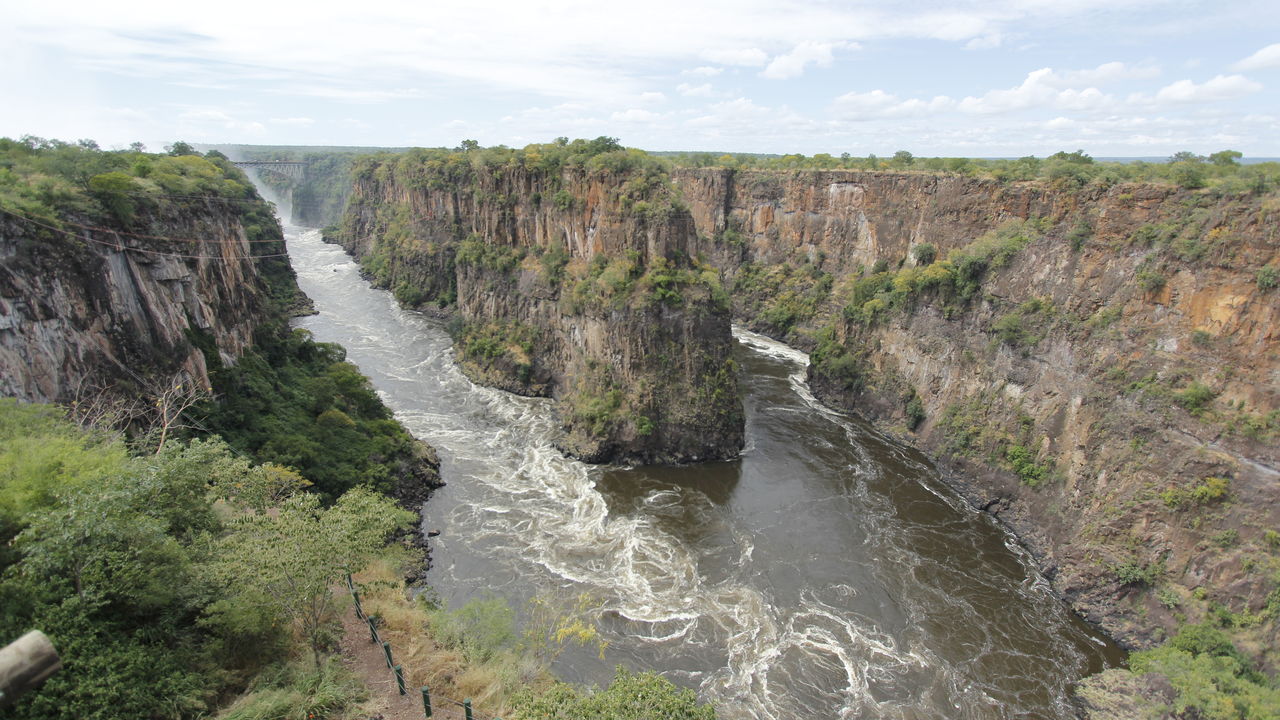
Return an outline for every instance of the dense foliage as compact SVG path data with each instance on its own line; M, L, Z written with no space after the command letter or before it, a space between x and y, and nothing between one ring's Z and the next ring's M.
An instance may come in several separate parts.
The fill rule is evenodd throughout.
M357 367L345 361L345 350L339 345L314 342L308 332L271 325L257 332L254 344L234 366L222 366L215 352L206 352L215 399L200 407L201 426L222 436L233 447L259 460L293 468L306 477L325 498L331 499L360 484L384 492L392 492L397 478L422 472L422 455L417 442L395 419Z
M58 226L68 217L115 223L126 229L150 213L167 210L186 210L208 200L234 204L243 214L250 240L277 239L268 234L274 226L269 206L264 204L244 174L219 153L198 156L184 143L176 143L169 154L146 154L139 145L130 150L104 151L91 141L82 140L75 144L26 136L18 141L0 137L0 207Z
M693 153L661 153L677 166L791 170L848 170L913 172L962 175L992 179L1000 182L1041 181L1063 189L1077 189L1091 186L1104 188L1122 182L1150 182L1175 184L1190 189L1207 188L1225 194L1246 192L1263 193L1280 187L1280 162L1242 164L1239 151L1226 150L1202 157L1189 152L1178 152L1163 162L1136 161L1128 162L1097 161L1079 149L1073 152L1059 152L1044 158L1033 157L1005 158L916 157L908 151L899 151L890 159L871 155L864 158L852 157L847 153L837 156L821 153L808 157L801 154L773 155Z
M158 453L131 458L119 439L73 426L56 409L1 399L0 410L0 494L5 550L0 560L0 645L38 627L49 635L62 656L64 669L10 711L13 718L176 718L197 716L264 666L287 658L299 647L318 647L332 614L308 616L293 609L298 603L321 608L340 572L360 566L406 518L390 501L365 491L349 494L325 511L311 494L282 499L280 512L266 513L260 501L298 489L297 477L280 468L253 465L217 440L168 443Z
M1257 669L1230 641L1225 633L1209 624L1187 625L1176 636L1160 648L1136 653L1130 659L1130 670L1139 675L1149 673L1164 677L1173 688L1174 696L1172 707L1160 708L1164 711L1172 710L1179 717L1193 717L1208 720L1263 720L1280 717L1280 688Z
M584 692L560 683L543 694L518 696L513 702L515 718L530 720L549 718L560 720L715 720L716 714L713 707L699 704L693 691L679 688L664 678L652 672L632 673L619 666L611 684L605 689L592 692Z
M299 302L292 270L284 257L284 240L271 206L262 200L247 177L220 153L196 154L187 143L175 143L167 154L147 154L138 143L128 150L103 151L90 139L72 143L27 136L17 141L0 137L0 213L27 220L26 234L57 245L61 251L82 245L67 236L87 226L148 236L150 249L178 254L191 254L189 238L164 240L195 217L230 208L242 225L253 256L267 256L256 261L272 300L283 309L293 307Z

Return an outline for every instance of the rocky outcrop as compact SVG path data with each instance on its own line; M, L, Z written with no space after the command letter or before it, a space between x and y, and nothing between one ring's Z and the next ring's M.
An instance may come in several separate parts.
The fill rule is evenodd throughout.
M713 270L690 260L695 239L693 219L673 201L664 173L640 167L606 169L513 162L489 163L476 153L422 153L368 159L356 167L356 182L338 240L360 260L373 279L412 307L456 309L459 360L472 379L519 393L556 397L566 431L561 445L570 453L591 461L668 463L735 457L743 442L743 419L731 349L728 307Z
M144 393L155 382L193 382L203 389L210 385L205 357L197 345L208 340L225 362L232 363L250 343L255 329L272 309L273 281L285 296L296 290L277 227L272 229L279 242L249 242L239 214L225 203L198 203L157 208L135 219L128 232L86 228L68 223L65 232L42 228L8 215L0 215L0 394L35 402L70 402L111 386L124 393ZM257 260L253 255L278 255Z
M739 321L812 350L811 384L826 402L861 413L933 452L954 484L977 506L1007 522L1039 559L1057 587L1081 612L1131 647L1151 645L1179 624L1213 616L1238 625L1237 642L1274 668L1276 608L1280 505L1280 298L1274 197L1191 192L1172 187L1134 184L1066 190L1035 183L1004 184L971 178L898 173L683 170L674 175L698 227L697 252L723 271Z

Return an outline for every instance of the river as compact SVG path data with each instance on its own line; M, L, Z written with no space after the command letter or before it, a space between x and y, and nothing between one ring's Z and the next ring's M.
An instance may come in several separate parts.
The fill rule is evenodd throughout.
M1083 676L1120 663L1122 652L1066 608L1012 537L945 487L925 456L878 433L866 423L823 407L806 389L804 354L749 332L736 331L748 444L738 461L681 467L602 468L567 459L551 445L556 430L549 401L519 397L469 383L454 364L442 322L400 309L389 293L369 287L342 248L324 244L314 229L286 228L289 252L301 286L320 313L297 321L320 341L341 343L408 429L438 449L446 483L426 506L423 529L438 530L428 582L453 605L492 593L521 608L535 594L568 604L584 594L608 646L602 660L594 651L570 649L556 663L557 674L575 682L605 684L616 664L658 671L717 705L723 718L863 718L908 719L1071 718L1070 687Z

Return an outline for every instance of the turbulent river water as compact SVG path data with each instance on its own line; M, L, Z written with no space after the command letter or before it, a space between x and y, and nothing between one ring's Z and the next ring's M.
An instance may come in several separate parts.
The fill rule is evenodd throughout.
M399 308L388 293L369 287L342 248L324 244L315 230L288 228L288 247L300 283L320 313L297 321L320 341L341 343L406 427L439 450L447 484L426 506L424 529L438 530L428 582L452 605L491 593L522 607L534 595L567 605L587 593L591 613L609 644L602 660L595 651L571 649L557 660L557 673L576 682L604 684L617 664L658 671L717 705L723 718L1069 718L1071 686L1082 676L1119 663L1121 652L1067 610L1013 539L949 490L923 455L881 436L863 422L823 407L805 388L806 355L750 332L736 331L747 422L747 446L738 461L673 468L594 467L563 457L552 445L555 429L550 401L518 397L469 383L452 361L450 341L440 322Z

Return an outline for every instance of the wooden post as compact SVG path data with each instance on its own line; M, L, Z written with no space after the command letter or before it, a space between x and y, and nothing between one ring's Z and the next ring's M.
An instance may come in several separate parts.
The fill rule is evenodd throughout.
M391 648L389 642L385 641L382 644L388 669L390 669L394 667Z
M405 683L402 666L398 664L393 667L399 693L401 695L405 695L406 693Z
M366 621L367 619L371 635L371 642L377 645L379 639L376 627L377 616L367 616Z
M430 695L428 687L424 686L421 689L421 694L424 708L425 718L432 718L433 714Z
M0 650L0 708L8 707L25 693L36 688L62 667L61 661L53 645L46 635L39 631L32 631Z
M473 713L471 700L468 698L464 700L464 710L465 720L473 720Z

